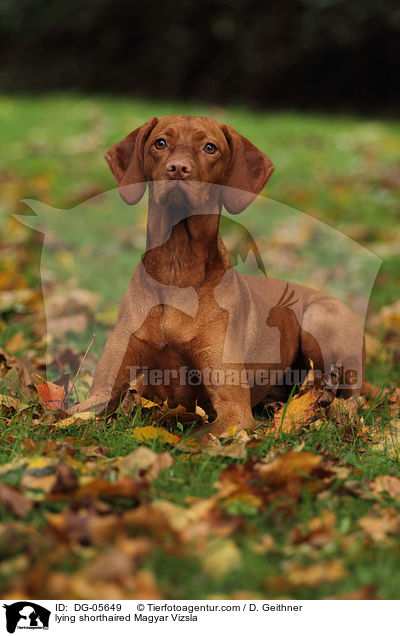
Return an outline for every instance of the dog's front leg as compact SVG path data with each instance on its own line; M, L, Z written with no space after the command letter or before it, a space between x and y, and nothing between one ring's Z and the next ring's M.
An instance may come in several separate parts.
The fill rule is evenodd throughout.
M110 335L96 368L92 385L87 399L68 410L72 413L87 411L93 411L97 416L106 413L110 413L116 409L123 395L129 386L132 368L140 364L142 353L141 349L143 344L131 332L132 326L127 322L120 321Z
M250 398L250 388L242 386L226 386L212 386L207 388L211 403L217 415L216 419L212 423L211 431L215 436L220 436L226 433L234 434L243 429L250 429L254 427L255 422L252 414Z
M200 443L206 443L211 440L213 435L217 437L234 436L241 430L251 430L255 424L251 408L251 397L244 365L236 365L234 370L222 364L211 364L208 358L207 363L198 365L202 371L203 383L212 406L216 414L216 418L209 424L196 432L196 437Z

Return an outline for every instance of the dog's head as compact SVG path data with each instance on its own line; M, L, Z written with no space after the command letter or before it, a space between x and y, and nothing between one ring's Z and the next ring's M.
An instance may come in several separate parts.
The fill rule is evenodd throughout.
M229 212L236 214L245 209L262 190L274 170L270 159L230 126L223 125L213 120L201 117L183 116L167 116L159 118L153 118L132 132L124 139L110 148L105 157L118 183L121 197L129 204L136 204L144 194L146 182L149 182L155 202L165 206L176 205L185 205L194 210L202 207L217 196Z

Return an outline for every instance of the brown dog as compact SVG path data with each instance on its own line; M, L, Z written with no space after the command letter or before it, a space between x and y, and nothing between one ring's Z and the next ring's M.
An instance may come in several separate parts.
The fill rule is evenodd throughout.
M137 203L149 185L149 208L146 252L135 272L122 302L116 327L110 336L97 366L89 398L73 409L103 411L115 409L127 389L133 385L145 397L166 399L170 408L180 403L192 411L197 403L215 417L211 431L218 436L229 427L251 427L253 423L252 407L265 400L278 385L293 385L287 370L307 370L311 359L316 369L326 373L339 359L343 367L341 393L345 396L359 393L363 371L363 334L357 319L350 309L331 297L305 287L263 277L238 275L219 236L219 219L222 205L232 214L240 213L263 189L273 170L271 160L231 127L201 117L169 116L150 120L108 151L105 157L119 185L120 196L129 204Z

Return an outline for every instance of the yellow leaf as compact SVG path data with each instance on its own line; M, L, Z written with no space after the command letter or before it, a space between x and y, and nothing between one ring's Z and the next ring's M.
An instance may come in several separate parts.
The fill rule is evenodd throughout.
M159 408L159 405L152 401L146 398L142 397L140 399L141 407L144 408L150 408L148 409L155 408Z
M57 428L66 428L73 425L75 426L85 424L89 421L96 419L96 414L91 411L85 411L78 413L76 413L67 418L54 423L53 425Z
M274 415L273 422L274 427L277 431L284 432L292 432L311 422L319 417L320 412L320 408L318 404L318 400L321 394L313 388L299 395L297 395L293 398L281 409Z
M154 440L158 440L160 442L164 444L178 444L181 440L181 436L168 432L167 430L161 427L150 426L137 427L133 429L132 436L137 440L143 442Z
M27 462L27 466L26 471L27 472L38 474L42 474L55 464L56 459L43 456L37 456L32 458Z
M223 540L216 540L211 543L203 560L203 570L213 578L217 580L222 578L227 574L240 566L241 558L241 553L235 542L231 539L227 539Z
M28 341L24 337L23 333L20 330L13 335L10 340L8 340L5 347L7 351L13 354L24 349L28 345Z
M30 407L29 406L29 405L22 402L10 396L2 394L0 394L0 405L3 405L7 407L12 408L16 410L22 410Z
M225 433L222 437L235 437L235 436L237 433L238 429L238 425L237 424L234 424L230 425Z

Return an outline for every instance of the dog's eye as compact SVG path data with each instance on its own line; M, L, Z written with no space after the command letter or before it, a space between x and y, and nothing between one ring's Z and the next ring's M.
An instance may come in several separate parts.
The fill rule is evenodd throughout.
M209 154L214 154L217 150L217 148L213 143L209 142L204 146L204 150Z
M165 139L161 138L159 139L158 139L154 142L154 146L159 150L161 150L167 147L167 143L166 143Z

